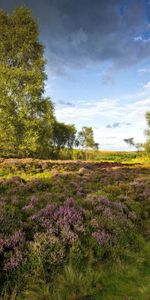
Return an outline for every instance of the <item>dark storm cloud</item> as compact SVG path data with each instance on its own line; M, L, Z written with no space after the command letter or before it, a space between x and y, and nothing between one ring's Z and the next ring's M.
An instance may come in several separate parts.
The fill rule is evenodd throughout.
M131 64L136 63L148 57L150 53L150 43L139 40L135 40L134 38L149 30L148 23L150 12L148 1L142 0L106 0L45 0L41 1L31 0L1 0L0 6L10 10L18 5L25 5L33 9L33 13L37 18L40 24L41 36L43 42L46 46L46 55L48 59L48 71L60 75L67 70L71 68L76 68L92 66L101 63L107 62L115 68L123 68Z

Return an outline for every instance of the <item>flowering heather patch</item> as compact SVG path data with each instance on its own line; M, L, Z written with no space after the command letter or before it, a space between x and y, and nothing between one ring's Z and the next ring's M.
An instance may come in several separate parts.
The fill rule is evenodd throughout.
M108 251L112 261L122 258L125 251L132 249L137 250L141 240L147 238L149 230L150 209L149 205L150 193L150 188L149 169L144 167L135 166L132 168L121 164L89 162L58 162L23 160L9 161L7 166L6 160L1 162L2 168L6 170L5 174L9 171L13 170L12 178L2 178L0 182L0 279L0 285L1 291L8 283L13 286L18 274L24 278L29 278L33 274L37 277L43 276L51 282L53 273L54 280L65 264L71 260L70 255L74 250L74 261L83 268L88 259L99 263L103 258L108 259ZM139 233L139 240L136 238Z
M24 236L22 232L20 231L16 232L12 235L10 236L9 236L5 239L5 243L4 247L8 249L14 249L18 244L23 242L24 240Z
M23 261L23 258L22 251L18 250L20 249L15 248L14 251L15 252L11 255L9 256L11 257L7 258L6 259L4 262L3 270L7 272L8 270L8 272L16 269L20 267Z
M83 231L83 210L80 208L75 207L75 206L74 202L72 198L68 198L63 204L63 205L50 204L48 205L44 208L36 215L32 215L31 218L37 225L37 228L42 227L47 231L47 230L61 236L61 237L69 242L73 242L74 241L78 238L78 234Z
M0 259L1 257L0 264L1 270L10 272L11 270L16 269L20 267L23 261L23 249L25 242L25 238L23 232L19 231L15 232L14 233L14 234L7 236L1 235L0 240Z
M125 210L127 209L126 207L123 203L119 202L113 202L108 199L108 197L100 196L101 197L94 195L88 195L87 200L86 198L86 203L89 205L91 205L96 213L100 213L101 211L102 215L104 213L106 209L110 208L115 214L120 213L123 215Z

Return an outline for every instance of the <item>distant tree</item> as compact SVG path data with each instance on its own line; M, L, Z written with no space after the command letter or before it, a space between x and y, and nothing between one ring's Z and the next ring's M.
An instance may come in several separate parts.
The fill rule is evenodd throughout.
M53 109L53 105L50 99L43 97L44 87L44 82L46 78L45 69L45 63L43 47L39 40L39 33L37 24L33 18L30 10L23 8L17 8L10 16L3 10L0 11L0 148L15 152L17 154L21 153L26 156L36 152L44 153L48 151L52 143L52 134L54 118Z
M144 145L142 144L144 143L135 143L135 146L138 152L143 150Z
M132 137L130 138L128 138L124 139L124 142L128 144L126 145L130 146L128 147L135 146L134 138Z
M99 150L99 143L94 143L93 148L95 150Z
M76 136L77 131L74 124L70 124L66 125L68 129L68 133L67 146L70 150L71 149L73 148L75 144Z
M145 133L147 138L147 140L144 146L145 150L149 156L150 154L150 112L147 112L146 115L146 119L148 127L148 128Z
M83 149L92 148L93 148L94 144L95 144L94 140L94 136L92 127L82 127L81 131L79 131L78 136L78 140L79 144Z
M61 148L68 147L66 148L72 149L75 142L76 134L76 130L75 126L71 124L67 125L65 123L61 123L56 121L54 122L53 133L53 144L55 148L56 146L57 152L59 152Z
M81 131L79 131L77 137L77 141L76 143L79 148L81 146L83 150L87 151L85 150L92 149L98 149L99 144L97 143L95 143L94 139L94 135L92 127L84 127L86 126L82 127ZM87 153L86 154L86 159L87 157Z

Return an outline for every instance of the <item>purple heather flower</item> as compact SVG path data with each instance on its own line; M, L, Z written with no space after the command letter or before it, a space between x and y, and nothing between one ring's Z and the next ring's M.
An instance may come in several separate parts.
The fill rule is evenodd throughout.
M114 219L114 213L113 215L112 210L108 207L109 208L105 208L103 212L103 215L109 219L111 220Z
M83 210L75 207L73 198L69 197L62 205L52 204L47 205L45 208L41 209L41 211L36 215L32 215L31 219L44 228L49 232L51 232L57 235L59 231L60 236L61 235L68 236L69 241L70 240L74 240L76 237L77 233L83 232L84 229L83 224Z
M129 212L128 217L130 220L135 221L136 219L136 214L133 212Z
M141 199L146 200L148 200L150 197L150 189L148 188L146 188L143 193L142 193L139 195Z
M4 266L4 270L6 271L10 271L16 269L21 265L23 261L23 257L21 251L17 249L15 249L15 251L13 255L5 261Z
M122 214L125 207L124 204L123 204L120 202L112 202L112 207L117 209L118 210L119 210Z
M101 197L97 200L99 200L101 204L105 206L109 206L111 202L110 201L107 197Z
M35 214L31 216L31 220L34 221L38 220L38 215Z
M15 232L13 235L12 235L6 238L5 243L5 248L9 248L12 249L16 247L20 242L23 242L24 238L24 236L22 232L20 231Z
M100 230L98 231L93 233L92 235L97 241L100 245L104 245L108 242L110 238L110 233L109 235L106 231L105 233L105 230Z
M83 196L84 194L82 191L78 190L77 191L77 196Z
M64 202L64 206L74 206L74 199L71 197L67 198L68 199Z
M57 209L57 205L55 204L49 204L39 212L41 213L40 214L45 217L52 217L56 209Z

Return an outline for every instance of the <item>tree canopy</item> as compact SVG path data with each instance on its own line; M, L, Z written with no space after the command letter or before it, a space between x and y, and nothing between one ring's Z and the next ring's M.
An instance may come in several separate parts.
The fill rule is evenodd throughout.
M77 145L81 146L84 149L98 149L98 143L95 143L94 139L94 135L92 127L88 127L84 126L85 127L82 127L81 131L79 131L77 138Z
M72 124L67 125L63 123L58 123L60 122L55 121L54 125L53 136L53 141L54 145L57 149L59 152L60 148L67 147L70 149L73 147L75 141L76 135L76 129L74 125Z
M1 10L0 13L0 144L1 148L5 148L7 144L7 150L15 150L16 154L23 153L27 155L33 152L44 151L50 146L52 135L52 127L54 120L53 105L50 99L43 97L45 80L46 78L45 68L44 49L39 40L39 36L38 27L36 21L33 19L31 11L25 8L17 8L11 16Z
M0 150L14 156L34 156L46 158L51 156L53 152L59 153L61 148L66 148L71 149L75 146L80 146L85 149L98 149L98 144L94 142L93 127L83 127L76 137L77 130L74 125L58 122L55 117L53 103L50 98L44 96L45 88L45 81L47 78L45 71L45 65L44 48L39 39L39 32L38 25L30 10L21 6L13 11L11 15L0 9Z

